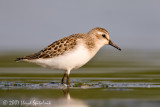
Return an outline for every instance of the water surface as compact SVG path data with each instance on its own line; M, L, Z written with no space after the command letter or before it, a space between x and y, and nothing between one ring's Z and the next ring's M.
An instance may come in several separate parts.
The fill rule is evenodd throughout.
M36 106L37 107L93 107L133 107L137 106L142 107L150 107L152 104L152 107L160 107L160 74L157 68L153 69L145 67L147 68L99 68L95 69L89 68L85 68L72 72L71 77L71 85L68 89L66 85L61 85L60 82L63 72L57 71L53 72L49 70L37 68L0 68L0 105L6 107L10 106L17 107L28 107L26 106L32 107Z

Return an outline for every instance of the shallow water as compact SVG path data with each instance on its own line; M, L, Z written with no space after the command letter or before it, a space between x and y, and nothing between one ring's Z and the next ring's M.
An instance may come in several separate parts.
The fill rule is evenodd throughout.
M118 106L127 107L137 106L144 107L150 107L152 104L152 107L156 107L160 106L160 85L157 83L127 83L104 81L96 81L90 80L80 79L77 81L72 81L71 86L69 87L62 85L58 81L53 81L46 83L41 83L42 80L35 80L40 82L38 83L25 83L21 81L10 82L8 81L1 81L0 86L0 105L3 106L20 106L24 107L26 106L35 107L33 106L42 107L76 107L107 107L105 106L114 107Z
M61 85L60 82L63 72L57 71L53 72L49 70L37 68L0 68L0 107L9 107L7 106L16 107L75 107L136 107L134 106L141 107L160 107L160 75L159 68L141 67L142 68L94 68L96 69L88 68L83 68L77 71L71 73L71 85L68 89L66 85Z

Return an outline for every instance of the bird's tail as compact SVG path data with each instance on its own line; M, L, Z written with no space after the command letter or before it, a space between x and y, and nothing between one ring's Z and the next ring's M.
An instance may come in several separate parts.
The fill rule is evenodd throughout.
M23 60L25 58L16 58L15 61L18 62Z

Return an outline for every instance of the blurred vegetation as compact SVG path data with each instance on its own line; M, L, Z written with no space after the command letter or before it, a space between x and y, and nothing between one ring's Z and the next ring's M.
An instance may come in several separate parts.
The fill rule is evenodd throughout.
M15 60L16 58L21 57L24 55L22 54L18 54L14 53L12 54L0 55L0 67L39 67L37 65L29 63L23 62L19 62L21 63L15 62Z

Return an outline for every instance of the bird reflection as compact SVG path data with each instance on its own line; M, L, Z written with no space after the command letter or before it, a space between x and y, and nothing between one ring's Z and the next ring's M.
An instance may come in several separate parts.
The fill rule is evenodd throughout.
M64 97L59 99L52 99L50 100L51 104L50 105L42 106L45 107L89 107L83 100L71 98L70 94L69 87L64 87L66 88L62 88L62 91L64 95Z
M56 101L57 105L55 106L53 104L53 107L85 107L89 107L84 101L79 99L75 99L70 96L70 91L69 87L64 88L62 89L64 96L64 98L62 99L60 99Z
M66 99L68 100L72 99L70 98L69 87L61 89L63 90L63 93Z

